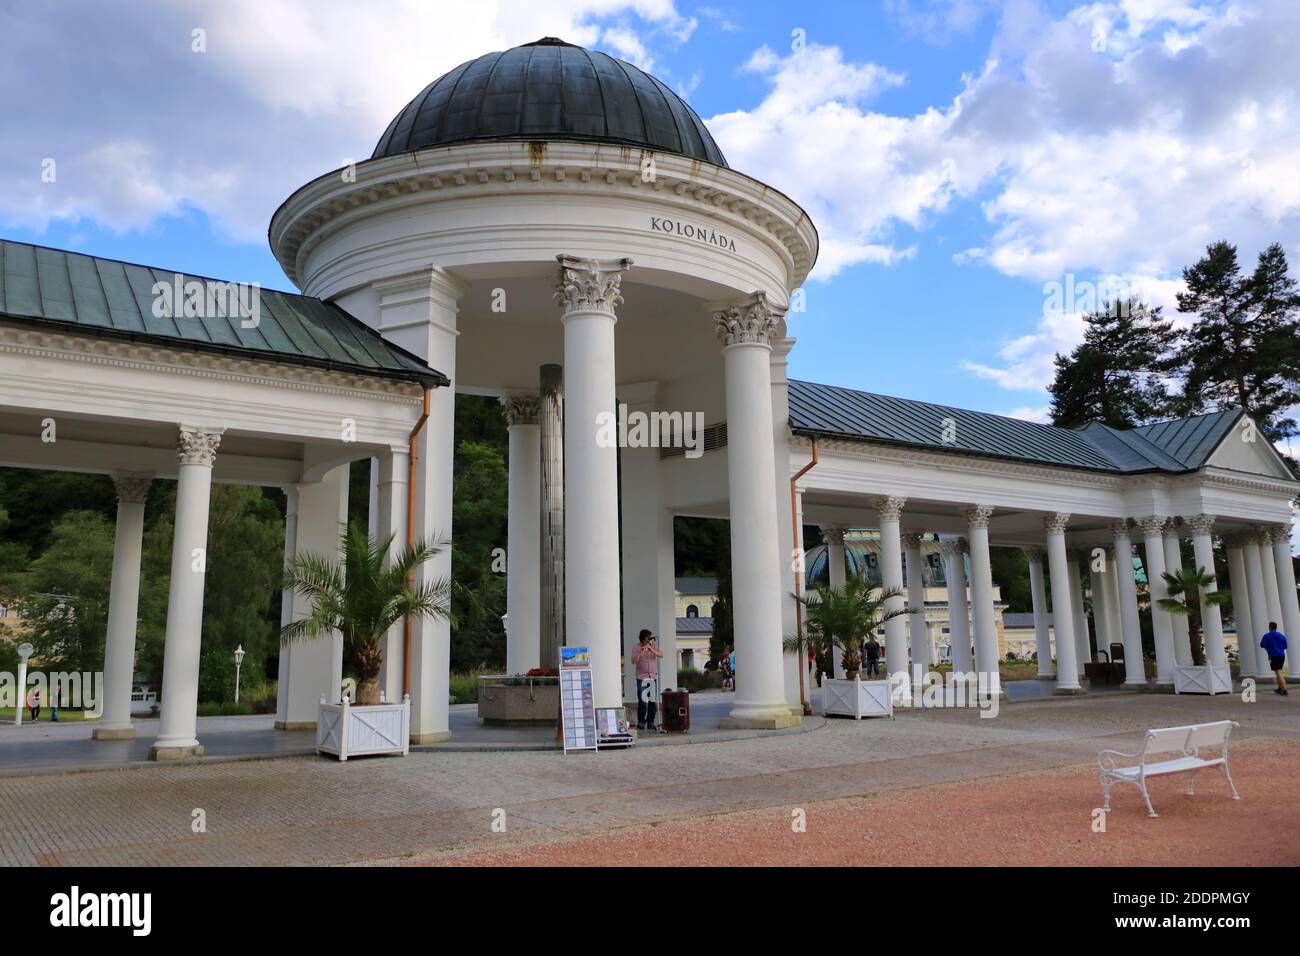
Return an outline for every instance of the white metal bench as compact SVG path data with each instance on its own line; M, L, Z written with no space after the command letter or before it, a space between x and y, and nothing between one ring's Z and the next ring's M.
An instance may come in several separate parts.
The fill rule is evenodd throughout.
M1110 810L1110 789L1116 782L1137 785L1146 803L1150 817L1158 816L1152 806L1146 783L1149 777L1178 773L1191 773L1188 794L1194 794L1196 773L1203 769L1217 767L1228 782L1234 800L1240 800L1228 768L1228 740L1231 730L1238 725L1236 721L1225 720L1209 723L1148 730L1142 750L1131 754L1111 750L1101 751L1098 760L1105 810ZM1117 759L1137 760L1137 764L1119 765ZM1211 752L1203 756L1202 750Z

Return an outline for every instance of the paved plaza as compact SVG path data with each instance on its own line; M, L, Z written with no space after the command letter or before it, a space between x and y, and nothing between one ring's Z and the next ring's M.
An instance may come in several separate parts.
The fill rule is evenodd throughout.
M974 710L903 712L894 720L826 721L806 732L688 746L641 747L633 751L565 756L552 751L420 751L406 757L338 761L305 756L71 773L30 774L0 778L0 864L20 865L293 865L431 862L655 825L681 826L744 812L780 810L784 821L791 808L833 801L870 799L917 787L933 802L936 785L1002 787L1000 800L983 805L990 826L1032 828L1042 807L1032 794L1005 784L1009 775L1087 768L1101 748L1137 749L1144 728L1231 717L1242 724L1233 739L1243 759L1237 780L1243 803L1230 803L1207 781L1204 798L1216 802L1209 824L1230 826L1233 809L1264 801L1265 785L1295 790L1300 778L1293 761L1300 725L1295 703L1266 692L1253 704L1234 696L1196 698L1130 693L1012 702L994 719L981 719ZM922 835L948 826L921 801L896 804L890 824ZM1060 779L1085 827L1099 796L1084 774ZM859 863L872 862L873 843L863 838ZM1276 824L1251 817L1250 826L1276 832ZM204 821L207 832L192 832L195 819ZM1175 817L1175 804L1153 826ZM1271 762L1254 764L1256 750Z

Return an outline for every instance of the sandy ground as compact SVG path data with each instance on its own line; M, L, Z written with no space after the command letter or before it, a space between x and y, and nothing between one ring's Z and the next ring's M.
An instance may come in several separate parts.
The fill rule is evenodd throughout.
M852 799L811 802L804 807L730 813L624 829L610 834L440 858L433 865L515 866L667 865L676 866L846 865L900 866L971 865L1091 866L1146 865L1297 865L1300 849L1289 836L1290 824L1300 818L1300 742L1256 742L1240 744L1231 755L1232 776L1243 799L1233 802L1226 781L1216 772L1199 774L1196 795L1186 795L1186 775L1160 778L1148 784L1158 817L1150 819L1135 787L1115 787L1104 832L1094 832L1094 812L1102 803L1095 766L1083 766L898 791ZM807 831L794 833L795 810L803 810Z

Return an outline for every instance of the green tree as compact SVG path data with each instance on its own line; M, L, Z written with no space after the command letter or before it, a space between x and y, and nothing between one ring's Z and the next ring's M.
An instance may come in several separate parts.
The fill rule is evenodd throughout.
M440 547L422 541L402 550L391 560L387 557L394 535L381 539L370 539L362 523L352 522L341 534L341 558L305 553L296 554L287 562L284 585L309 600L308 616L287 623L280 631L283 642L320 638L341 632L345 646L352 648L358 682L357 704L379 704L378 678L382 665L382 641L391 627L405 617L450 617L450 582L440 579L414 586L409 582L416 570L439 552Z
M1160 309L1132 299L1107 303L1102 309L1085 315L1084 341L1067 356L1055 356L1055 375L1050 387L1052 424L1062 427L1074 427L1096 421L1116 428L1129 428L1156 419L1167 412L1170 404L1161 378L1173 367L1167 350L1173 337L1172 322L1162 318Z
M902 588L878 588L862 577L851 576L837 589L819 583L815 587L815 595L794 595L804 609L805 638L793 634L784 640L785 650L802 655L806 654L806 643L811 643L818 654L830 656L836 647L842 651L841 662L848 676L855 676L860 664L863 644L871 633L888 620L919 611L901 606L886 607L888 601L906 595Z
M1179 368L1185 375L1178 408L1184 415L1233 407L1243 407L1272 442L1295 433L1296 423L1285 412L1300 401L1300 299L1282 247L1275 243L1259 254L1255 271L1247 276L1242 273L1235 246L1221 240L1208 246L1205 255L1182 273L1188 290L1178 295L1179 310L1197 319L1184 335L1185 346Z
M1230 591L1218 590L1203 594L1201 590L1215 584L1215 577L1203 568L1185 566L1175 571L1161 573L1169 596L1156 601L1159 607L1169 613L1184 615L1189 618L1189 631L1193 664L1199 666L1205 663L1201 629L1203 614L1203 606L1222 606L1231 602Z
M452 550L452 602L457 622L451 652L453 669L462 670L485 666L500 668L505 666L505 640L501 617L505 612L508 471L503 450L490 441L467 439L460 442L453 468L453 506L454 546Z
M45 667L93 672L102 666L113 555L113 525L102 515L91 511L68 511L53 523L46 550L31 563L20 598L24 615L30 628L29 639L35 649L35 656Z

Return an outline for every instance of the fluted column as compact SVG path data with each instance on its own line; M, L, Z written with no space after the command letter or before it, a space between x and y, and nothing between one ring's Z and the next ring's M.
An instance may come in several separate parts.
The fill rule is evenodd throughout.
M1137 603L1132 544L1129 527L1126 520L1112 522L1111 529L1114 541L1114 569L1117 577L1116 586L1118 605L1118 612L1125 658L1125 686L1132 688L1145 687L1147 683L1141 636L1139 609Z
M1000 674L989 544L988 527L993 508L986 505L976 505L962 510L968 522L968 537L971 559L971 600L976 662L976 671L987 675L988 687L1000 693Z
M1091 647L1087 613L1082 588L1080 560L1087 560L1076 550L1067 550L1067 569L1069 577L1074 626L1077 670L1079 677L1083 677L1085 673L1085 664L1091 661Z
M537 395L512 395L501 399L508 432L508 490L506 588L506 673L523 674L540 666L540 605L541 503L539 399Z
M1187 667L1193 663L1193 657L1191 651L1190 621L1186 615L1177 614L1170 615L1176 663ZM1167 573L1175 574L1183 568L1180 539L1181 533L1175 518L1170 517L1166 522L1164 529L1164 545L1165 569Z
M1300 676L1300 669L1297 665L1296 648L1300 641L1300 603L1297 599L1297 588L1291 552L1291 528L1287 525L1279 525L1273 528L1271 537L1280 598L1282 619L1280 623L1288 637L1287 662L1288 674L1293 677Z
M1213 550L1212 530L1215 520L1215 515L1200 514L1188 517L1185 523L1192 533L1195 566L1210 576L1211 582L1200 590L1200 604L1202 635L1208 663L1215 668L1221 668L1227 665L1220 607L1207 603L1206 596L1218 590Z
M714 313L716 331L723 347L728 439L728 469L736 663L736 700L725 727L783 727L798 723L802 717L790 712L785 693L781 586L786 555L781 553L776 494L773 414L770 359L772 338L780 336L783 314L758 291L747 299Z
M181 425L178 437L179 465L163 667L160 731L150 750L150 759L163 760L202 756L203 750L196 737L198 684L211 481L215 455L221 439L221 431Z
M829 580L829 585L833 590L843 587L846 581L846 560L844 544L846 528L838 527L822 527L821 531L826 542ZM836 646L832 648L831 663L832 670L830 677L835 680L843 675L841 647Z
M618 517L617 443L604 440L606 417L616 413L615 344L616 307L622 302L621 275L631 267L631 260L601 260L559 256L560 279L555 298L561 308L564 331L565 406L564 446L566 527L565 532L566 638L570 645L588 647L592 669L595 707L622 707L620 592Z
M1104 572L1092 559L1090 554L1085 553L1083 560L1087 561L1089 572L1089 587L1092 603L1094 636L1099 659L1104 655L1106 662L1110 661L1109 645L1115 638L1110 625L1109 600L1109 579L1113 572L1109 556L1103 554Z
M900 497L880 497L873 501L879 516L880 534L880 561L882 584L885 589L903 588L903 577L900 522L902 509L907 499ZM900 680L894 676L900 672L906 674L908 657L907 648L907 627L903 617L899 616L885 622L886 642L886 665L890 680ZM888 609L902 608L904 604L903 596L898 596L885 603ZM910 697L910 681L902 680L901 686Z
M1267 534L1262 534L1257 527L1249 532L1243 546L1253 629L1247 636L1244 652L1251 654L1256 680L1264 683L1273 679L1266 655L1259 643L1262 636L1267 630L1271 612L1266 590L1262 550L1267 547L1271 551L1271 542L1267 540Z
M1047 617L1046 592L1043 567L1044 550L1040 548L1024 548L1024 553L1028 561L1037 658L1037 678L1041 680L1054 679L1055 674L1051 644L1051 637Z
M91 735L95 739L133 739L136 732L131 722L131 690L133 682L145 503L152 479L149 475L114 475L118 501L105 649L102 715Z
M1175 660L1171 615L1158 607L1158 601L1167 597L1167 589L1162 576L1165 570L1164 541L1164 528L1167 518L1155 516L1137 520L1144 534L1144 555L1150 599L1150 608L1157 663L1156 685L1169 686L1173 685L1173 671Z
M921 548L923 534L909 533L902 538L905 551L907 591L907 606L912 609L917 609L917 613L909 614L908 618L912 673L914 680L917 666L921 667L923 676L929 669L931 664L930 643L925 614L924 565Z
M953 673L969 673L973 668L970 625L965 565L964 546L961 538L943 538L940 542L940 547L945 563L952 666Z
M1051 513L1044 518L1052 600L1056 655L1057 693L1079 694L1083 692L1078 679L1078 663L1072 595L1065 537L1065 529L1071 517L1069 513Z
M1239 672L1241 678L1254 678L1256 674L1256 656L1253 650L1252 634L1254 630L1245 554L1248 537L1240 531L1224 536L1229 574L1232 612L1237 635Z
M1268 620L1265 628L1261 628L1261 638L1268 625L1276 624L1280 628L1283 623L1282 611L1278 581L1278 571L1274 548L1274 528L1262 525L1257 531L1257 540L1260 550L1266 605L1268 609Z

